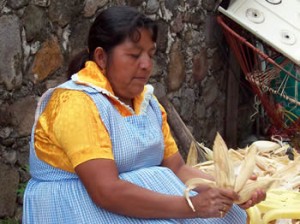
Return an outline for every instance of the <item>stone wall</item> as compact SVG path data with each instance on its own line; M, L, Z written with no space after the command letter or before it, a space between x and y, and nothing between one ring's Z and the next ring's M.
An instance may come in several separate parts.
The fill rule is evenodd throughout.
M155 93L159 96L166 95L198 141L210 145L217 131L223 132L224 124L226 81L226 60L222 51L222 34L216 23L214 7L216 1L211 0L86 0L0 0L0 131L0 220L8 217L20 220L22 207L22 191L29 177L28 170L28 153L31 128L34 118L34 113L38 98L48 88L56 85L66 80L65 73L68 62L75 54L84 48L87 34L90 25L98 12L111 5L132 5L158 21L160 31L157 45L158 49L153 75L150 81L155 87Z

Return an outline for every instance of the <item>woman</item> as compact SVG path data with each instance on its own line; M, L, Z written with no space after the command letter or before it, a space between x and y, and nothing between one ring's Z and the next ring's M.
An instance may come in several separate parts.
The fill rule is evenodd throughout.
M30 170L32 177L27 186L24 198L24 211L23 222L27 224L46 223L98 224L103 223L221 223L240 224L246 222L245 209L264 199L266 193L257 191L248 202L240 206L234 205L233 201L237 199L237 194L231 190L212 188L202 186L195 190L201 193L191 192L191 198L195 212L189 206L183 195L185 187L184 182L193 177L212 178L197 170L185 165L172 136L167 122L166 113L153 95L153 87L146 85L152 70L152 59L155 53L157 30L156 24L133 8L123 6L110 8L104 11L96 18L89 32L88 51L71 63L70 73L74 73L70 80L54 89L50 89L42 96L36 112L36 121L33 128L30 157ZM78 59L84 63L78 65Z

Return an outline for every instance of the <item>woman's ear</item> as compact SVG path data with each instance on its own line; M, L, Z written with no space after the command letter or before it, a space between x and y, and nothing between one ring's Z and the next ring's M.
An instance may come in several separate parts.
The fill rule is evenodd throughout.
M99 47L97 47L94 51L93 58L96 64L99 66L100 70L104 71L106 67L107 59L107 55L103 48Z

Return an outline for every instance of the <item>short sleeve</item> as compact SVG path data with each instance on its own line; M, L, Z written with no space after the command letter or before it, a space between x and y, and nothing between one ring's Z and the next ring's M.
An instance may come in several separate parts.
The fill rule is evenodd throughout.
M53 163L57 167L67 170L71 169L70 164L73 168L88 160L99 158L113 159L111 143L109 135L101 119L96 106L90 97L83 92L73 90L57 89L54 92L47 106L38 121L36 132L36 141L40 141L40 144L36 143L36 145L41 153L40 154L46 162ZM44 148L48 144L43 144L43 140L46 143L42 135L48 136L47 141L52 145L51 150ZM61 157L57 159L59 155L60 153Z
M169 125L167 121L167 114L165 110L161 104L160 107L162 114L162 130L164 138L165 149L164 154L164 159L166 159L171 156L178 152L178 148L176 143L171 133Z

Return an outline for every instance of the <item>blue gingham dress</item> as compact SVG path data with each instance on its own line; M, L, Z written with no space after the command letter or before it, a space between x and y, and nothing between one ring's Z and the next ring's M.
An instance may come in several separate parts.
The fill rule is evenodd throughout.
M241 224L246 223L246 215L245 211L234 205L224 218L196 219L141 219L122 216L105 210L93 203L81 181L76 174L55 168L40 160L36 155L34 148L34 129L39 116L44 109L54 89L49 89L41 98L37 108L35 122L32 133L30 147L30 172L32 177L28 183L24 194L23 215L23 224L108 224L112 223L123 224L137 224L141 223L158 224L176 223L223 224ZM71 80L56 88L65 88L79 90L83 91L90 96L95 103L98 109L102 119L110 135L112 143L114 156L118 169L120 178L151 190L165 194L172 195L183 195L185 186L175 175L170 169L159 166L163 158L164 145L161 130L162 121L161 112L158 104L153 97L151 85L148 87L149 91L144 100L141 113L126 117L122 117L116 109L109 101L105 95L109 93L102 89L76 84Z

